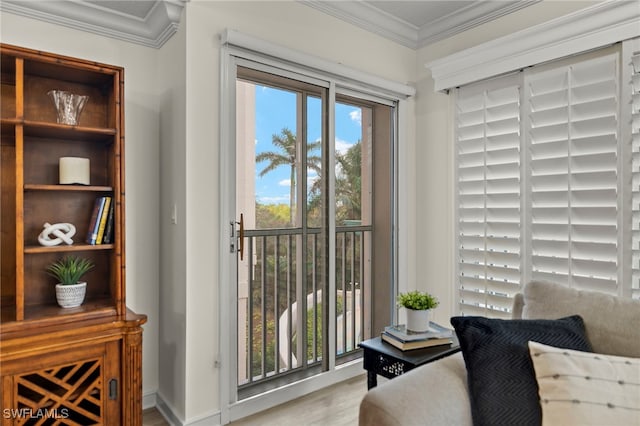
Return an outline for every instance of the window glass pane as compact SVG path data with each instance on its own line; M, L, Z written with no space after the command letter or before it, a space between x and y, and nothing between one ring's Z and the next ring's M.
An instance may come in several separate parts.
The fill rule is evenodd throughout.
M324 180L322 154L323 150L322 141L322 103L319 97L311 96L307 96L306 146L307 158L307 190L306 194L307 198L307 223L309 227L321 227L324 207L324 190L326 183L326 178Z
M336 142L336 177L335 181L336 193L336 226L347 226L370 225L371 221L370 211L371 207L372 183L371 171L372 167L372 111L370 107L354 105L345 103L336 103Z
M255 131L256 135L255 144L256 161L255 178L256 223L257 229L291 227L296 226L296 190L298 157L297 116L297 94L291 91L260 85L255 85L256 112Z

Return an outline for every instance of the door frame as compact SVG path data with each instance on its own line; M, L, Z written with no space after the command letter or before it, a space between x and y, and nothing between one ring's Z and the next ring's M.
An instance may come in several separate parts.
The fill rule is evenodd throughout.
M228 318L237 318L237 275L235 253L231 252L232 239L230 222L236 220L235 155L236 68L240 61L250 61L278 67L279 61L224 42L220 50L220 91L219 102L220 124L219 128L220 154L219 162L220 204L220 253L218 313L218 354L214 362L219 371L221 424L253 414L338 382L364 374L361 358L336 367L335 358L335 294L329 291L329 350L331 354L328 371L241 401L237 401L237 327L229 327ZM393 93L386 98L397 103L394 151L394 217L392 229L394 249L394 283L407 271L406 259L409 249L399 243L399 238L408 241L401 236L407 236L407 230L398 228L399 213L406 217L408 197L405 191L399 191L400 181L398 171L403 164L408 162L404 140L406 136L404 130L409 126L406 120L408 104L406 98L416 93L413 88L350 69L340 84L341 89L354 89L359 93L371 92L371 88L362 92L363 88L352 75L361 73L363 80L375 77L375 81L384 93ZM329 152L335 152L335 112L333 108L328 108L328 134ZM329 254L329 282L335 284L335 241L330 237ZM329 174L329 206L335 205L334 176ZM333 104L336 93L336 82L329 78L329 92L328 101ZM329 216L329 235L335 235L335 214ZM322 75L301 67L304 72L299 74L314 76L322 80ZM329 155L329 170L335 169L335 158ZM292 53L287 48L277 47L285 53L279 57L286 57ZM324 65L329 71L337 65L328 62ZM395 305L391 299L393 311L396 316ZM316 58L312 63L325 62ZM266 51L263 41L261 50ZM394 295L397 291L394 284L393 290Z
M220 136L220 152L221 230L220 252L229 256L220 261L220 281L219 326L220 347L221 419L223 424L263 410L340 381L363 374L361 358L336 368L335 363L335 355L329 357L329 371L290 384L274 390L239 401L237 397L237 327L229 327L229 318L237 318L237 273L236 264L235 241L236 236L231 234L231 226L236 216L235 208L236 198L235 176L236 172L235 141L236 137L235 124L236 97L235 88L237 65L244 65L252 59L238 57L232 49L224 48L221 60L221 72L222 78L220 104L221 117ZM335 354L335 292L329 292L328 350L330 354ZM335 282L335 241L329 237L329 282ZM334 111L329 107L329 153L334 151L333 129ZM329 206L335 205L335 197L332 193L335 184L333 174L329 174ZM329 228L329 235L335 235L335 216L330 213ZM335 98L335 83L329 83L328 102ZM335 169L335 159L329 156L329 170Z

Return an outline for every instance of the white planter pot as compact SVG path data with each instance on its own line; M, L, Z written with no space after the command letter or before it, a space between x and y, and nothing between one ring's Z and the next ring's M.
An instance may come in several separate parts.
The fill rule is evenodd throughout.
M418 310L406 309L406 315L407 319L406 324L406 328L411 331L420 332L428 331L429 327L429 322L431 318L431 310Z
M87 282L79 282L73 285L68 285L56 284L56 297L59 305L63 308L71 308L80 306L83 302L85 297L86 291Z

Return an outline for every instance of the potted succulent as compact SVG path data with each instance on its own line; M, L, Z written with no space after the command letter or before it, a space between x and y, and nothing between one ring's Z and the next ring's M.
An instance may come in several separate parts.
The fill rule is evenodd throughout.
M398 294L397 302L399 306L406 308L407 316L407 322L406 326L407 330L418 332L428 331L431 314L431 310L438 306L439 302L436 297L426 292L416 291Z
M80 282L82 276L94 267L92 260L69 255L51 264L47 268L48 274L56 278L58 282L56 285L56 296L59 305L64 308L70 308L79 306L83 303L86 292L86 282Z

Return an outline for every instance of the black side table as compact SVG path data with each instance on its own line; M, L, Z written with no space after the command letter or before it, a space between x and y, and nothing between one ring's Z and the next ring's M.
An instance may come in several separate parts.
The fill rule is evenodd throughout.
M457 337L454 332L452 344L436 346L427 348L404 351L399 350L390 344L383 342L379 336L362 342L358 345L364 349L364 369L367 370L367 385L369 390L377 385L377 375L391 379L419 366L445 357L460 351L460 346Z

